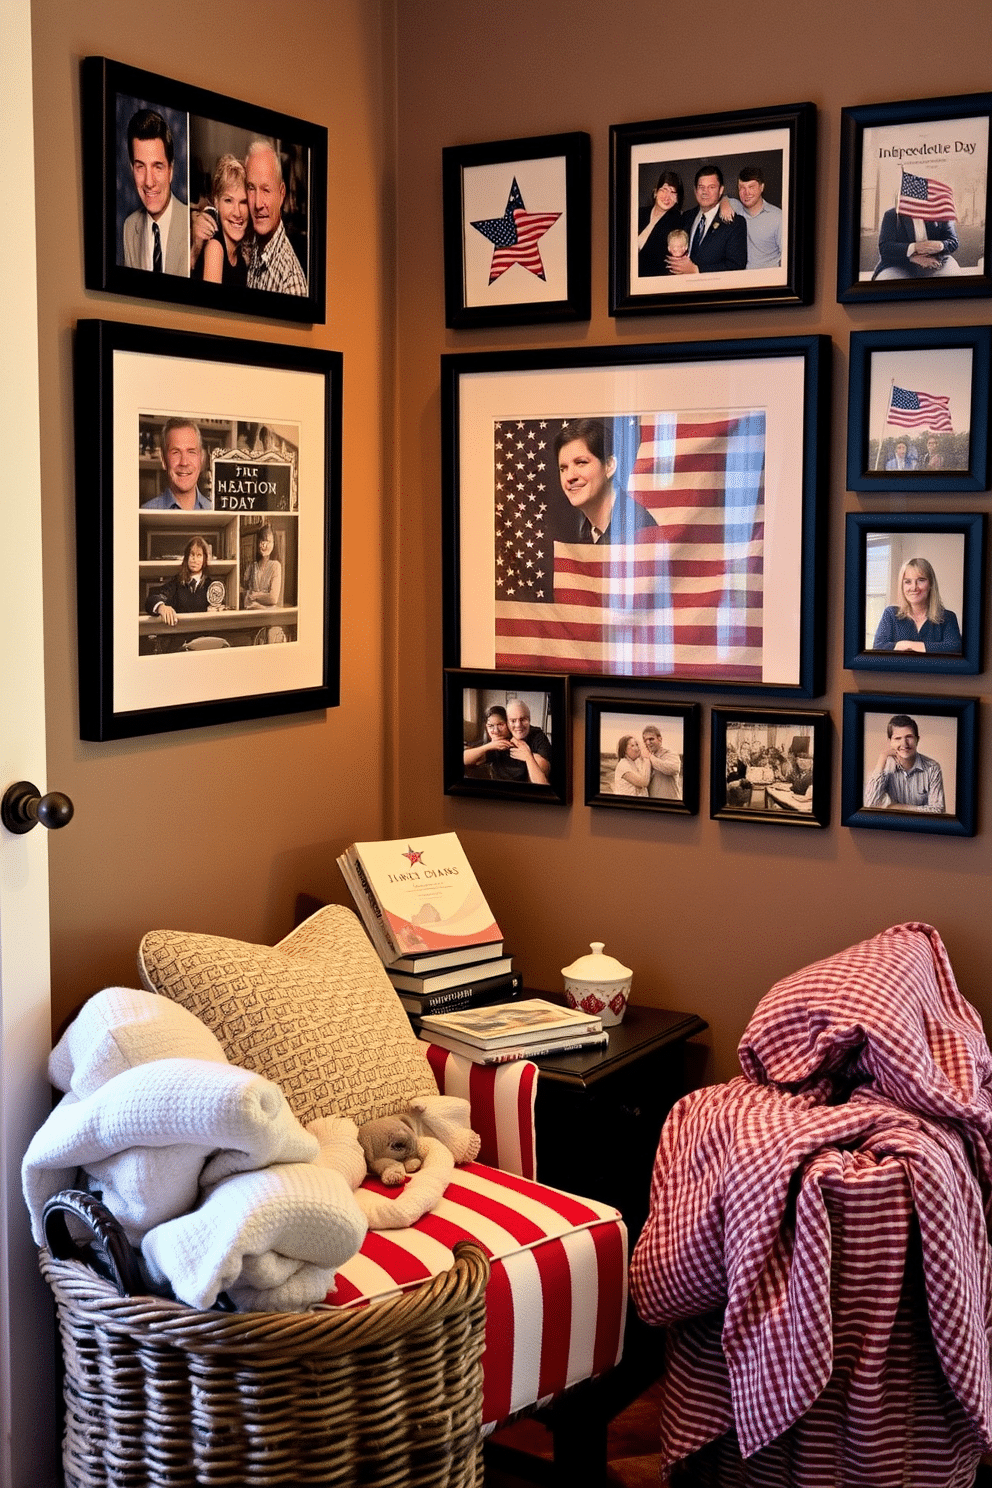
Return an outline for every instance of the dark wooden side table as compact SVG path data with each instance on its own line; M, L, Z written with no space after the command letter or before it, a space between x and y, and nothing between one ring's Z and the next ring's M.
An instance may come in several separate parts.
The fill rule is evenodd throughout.
M536 1128L539 1181L615 1204L624 1214L633 1247L648 1213L651 1173L661 1127L670 1108L686 1090L686 1041L709 1026L696 1014L630 1005L621 1024L609 1028L609 1047L535 1059L539 1073L536 1100ZM545 992L529 993L558 1001Z

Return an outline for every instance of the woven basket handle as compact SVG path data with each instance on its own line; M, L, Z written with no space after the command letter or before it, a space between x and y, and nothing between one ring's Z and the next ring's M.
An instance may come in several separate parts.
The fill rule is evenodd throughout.
M142 1276L136 1256L116 1218L102 1203L85 1191L67 1189L51 1197L44 1206L42 1219L46 1244L53 1257L60 1260L78 1259L84 1262L105 1279L115 1285L120 1295L127 1297L145 1295L149 1289ZM70 1230L70 1217L74 1223Z

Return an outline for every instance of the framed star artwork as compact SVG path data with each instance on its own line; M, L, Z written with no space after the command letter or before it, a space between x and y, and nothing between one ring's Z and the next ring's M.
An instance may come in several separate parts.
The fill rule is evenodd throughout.
M590 317L590 135L577 132L445 148L442 153L445 296L445 324L455 329L581 319Z

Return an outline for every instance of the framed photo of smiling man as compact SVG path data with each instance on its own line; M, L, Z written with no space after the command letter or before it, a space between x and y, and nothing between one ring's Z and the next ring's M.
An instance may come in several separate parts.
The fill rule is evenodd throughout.
M974 836L976 829L978 700L973 698L876 694L845 694L844 699L842 821L847 826Z
M319 126L99 57L87 57L82 65L85 276L87 287L127 295L315 323L325 320L327 130Z

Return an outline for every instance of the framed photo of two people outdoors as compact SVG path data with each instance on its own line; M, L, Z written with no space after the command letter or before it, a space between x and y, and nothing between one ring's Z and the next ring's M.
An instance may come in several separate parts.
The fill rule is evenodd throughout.
M163 331L117 321L82 320L76 328L76 529L81 738L101 741L336 706L339 682L341 353L285 345Z
M327 128L98 57L86 57L82 65L84 249L86 287L138 297L310 323L325 321Z
M610 314L643 314L690 308L738 309L751 305L807 304L813 297L816 109L812 103L611 126Z

